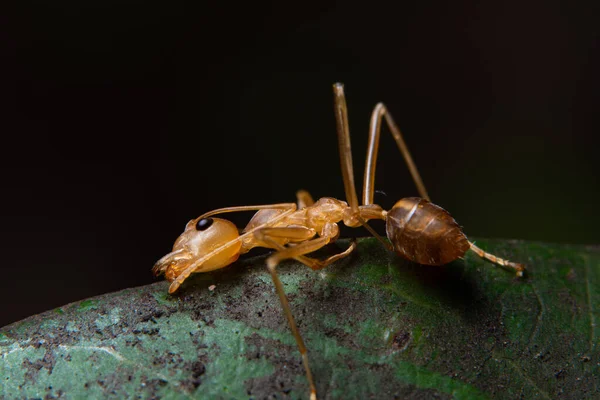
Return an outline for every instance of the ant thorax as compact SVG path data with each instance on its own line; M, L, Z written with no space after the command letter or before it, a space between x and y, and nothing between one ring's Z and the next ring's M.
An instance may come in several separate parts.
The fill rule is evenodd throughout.
M318 232L320 236L325 235L323 231L326 227L327 224L336 224L342 220L346 211L348 208L348 204L344 201L329 197L323 197L317 201L311 206L305 208L305 217L306 225Z
M323 197L311 205L295 211L286 217L269 226L274 228L279 227L302 226L314 230L315 234L322 236L327 235L327 231L331 229L331 224L336 224L342 220L346 211L348 210L347 202L328 197ZM244 229L244 233L261 225L266 224L275 217L284 212L284 210L278 209L264 209L257 212L252 218ZM247 246L254 238L250 238L245 243Z

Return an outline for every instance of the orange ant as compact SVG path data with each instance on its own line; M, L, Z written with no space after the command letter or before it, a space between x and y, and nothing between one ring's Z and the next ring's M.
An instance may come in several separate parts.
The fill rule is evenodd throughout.
M447 211L431 202L399 129L384 105L379 102L372 112L364 180L362 206L358 202L354 179L346 101L342 83L335 83L333 87L335 113L341 165L346 197L346 202L325 196L314 203L309 193L302 190L297 193L297 203L284 203L265 205L229 207L210 211L188 222L184 231L174 243L173 251L158 260L153 269L156 275L163 273L170 283L169 293L174 293L192 273L207 272L228 266L254 247L264 247L276 250L266 262L287 319L300 351L310 388L310 399L316 400L316 390L308 360L307 349L296 325L282 284L277 273L277 265L284 259L294 259L317 271L353 252L357 241L352 241L346 250L323 260L319 260L305 256L333 242L339 237L338 223L342 221L348 227L363 226L390 250L413 262L428 265L443 265L461 257L470 249L480 257L506 268L515 270L518 277L524 275L524 265L502 259L484 251L468 240L461 228ZM383 117L405 160L421 196L401 199L387 212L373 202L375 170L382 121ZM228 220L211 217L219 213L258 210L240 235L236 226ZM372 219L386 220L386 230L391 246L366 223Z

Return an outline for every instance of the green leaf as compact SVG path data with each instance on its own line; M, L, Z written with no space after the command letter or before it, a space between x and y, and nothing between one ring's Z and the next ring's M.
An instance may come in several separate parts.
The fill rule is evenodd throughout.
M524 242L478 241L479 246L502 257L528 264L528 278L519 279L468 252L466 259L441 267L424 267L404 261L387 252L373 239L362 240L354 255L316 273L294 262L284 263L279 270L306 346L321 399L404 398L426 398L433 397L465 399L506 398L590 398L598 396L600 315L600 252L597 248ZM121 291L61 307L0 329L0 395L9 398L36 398L66 395L70 398L135 397L241 399L283 398L306 399L309 392L301 360L262 258L257 256L220 271L192 276L175 296L167 295L167 282ZM337 246L347 246L347 241L339 241Z

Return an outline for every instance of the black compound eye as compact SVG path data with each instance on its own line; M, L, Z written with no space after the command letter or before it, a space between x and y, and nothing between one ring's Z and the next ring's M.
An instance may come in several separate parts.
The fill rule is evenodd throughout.
M196 229L199 231L203 231L207 229L212 225L213 221L213 219L211 218L205 218L198 220L198 222L196 224Z

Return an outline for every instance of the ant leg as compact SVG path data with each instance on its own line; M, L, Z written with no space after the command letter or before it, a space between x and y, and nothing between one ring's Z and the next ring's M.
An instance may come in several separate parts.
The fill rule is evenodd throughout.
M303 242L291 248L287 248L276 241L283 238L299 240L302 236L306 237L309 233L314 236L314 230L303 227L293 227L271 228L268 227L256 232L255 235L259 241L279 251L274 254L267 259L267 267L270 273L280 300L283 310L296 341L301 354L307 377L311 390L311 400L316 400L316 389L309 364L307 349L295 322L289 303L282 284L278 276L276 269L280 262L285 259L293 258L314 269L319 269L351 253L356 247L356 241L353 240L350 247L343 252L330 257L323 261L316 260L303 255L319 249L331 241L331 237L323 237Z
M298 209L302 209L306 207L310 206L314 204L314 201L312 197L308 191L304 190L299 190L296 194L297 197Z
M480 257L493 263L501 266L507 269L515 270L518 277L523 277L525 270L525 265L523 264L512 262L498 257L490 253L486 252L480 248L475 245L474 243L469 241L470 246L472 251Z
M286 317L293 334L302 357L303 364L305 369L311 392L310 397L311 400L316 400L316 389L309 364L307 349L301 336L294 319L290 308L289 303L282 284L279 278L276 270L277 264L268 264L267 266L270 273Z
M285 259L292 258L300 262L314 270L318 270L324 268L334 262L347 256L356 249L357 244L355 239L352 240L350 245L347 249L340 253L332 255L324 260L319 260L304 256L304 255L319 249L332 241L329 237L322 237L308 241L315 234L314 230L303 227L280 227L270 228L268 227L256 232L255 236L261 243L261 247L271 247L279 251L270 257L276 257L279 262ZM285 247L276 239L284 239L307 240L292 247Z
M354 215L358 213L358 200L356 192L353 169L350 138L349 133L348 114L343 85L340 83L333 84L334 98L334 107L336 122L341 167L346 195L346 199Z
M389 244L372 228L368 224L360 215L359 211L359 207L354 178L350 136L349 129L347 108L344 91L344 86L340 83L333 84L334 96L334 107L336 122L341 167L346 195L346 200L349 205L353 215L359 223L363 226L378 240L387 248L391 250Z
M316 400L316 389L309 363L307 349L294 319L283 285L280 280L276 269L278 265L283 258L274 258L275 255L285 252L290 249L283 247L268 236L265 235L262 239L276 248L281 249L281 251L272 256L267 259L267 267L270 273L278 295L287 320L291 330L297 343L298 348L300 352L311 392L310 397L311 400ZM327 241L321 241L319 248L324 246L328 242L328 238L319 238ZM298 257L305 253L295 255ZM297 249L299 245L291 249ZM271 230L271 234L276 233Z
M430 199L419 173L407 147L400 130L394 121L392 117L383 103L378 103L372 112L366 161L363 185L363 204L368 205L373 203L376 162L379 143L382 117L384 117L391 133L395 140L397 145L405 160L421 197L430 201Z
M287 248L272 255L267 261L268 262L279 263L285 259L294 258L314 270L319 270L324 268L334 262L347 256L355 250L357 246L356 240L352 239L350 246L342 252L329 257L324 260L320 260L296 254L306 254L317 250L323 247L330 242L330 239L326 237L321 237L300 244L296 246Z
M350 246L344 251L340 253L331 256L326 259L321 261L316 259L306 257L314 265L304 264L312 268L310 269L317 270L322 269L336 261L346 257L355 250L357 246L357 242L354 237L351 241Z

